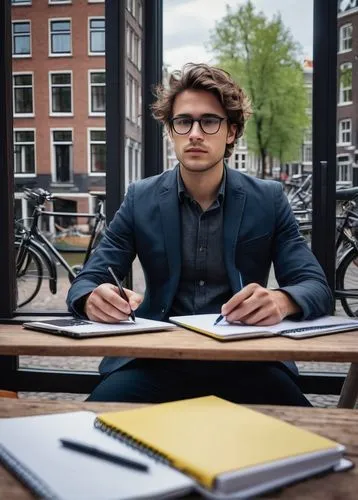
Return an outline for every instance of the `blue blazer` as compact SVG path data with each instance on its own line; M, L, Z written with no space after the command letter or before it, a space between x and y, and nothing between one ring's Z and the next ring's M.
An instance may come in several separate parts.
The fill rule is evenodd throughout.
M290 295L301 308L302 312L297 319L310 319L331 313L333 304L331 293L324 274L316 259L299 233L296 221L280 183L251 177L227 167L224 206L224 253L226 267L233 294L240 290L240 272L244 286L254 282L266 287L271 264L273 263L276 277L281 289ZM127 275L137 254L142 266L146 283L146 289L143 302L136 312L137 316L160 320L167 319L179 283L181 268L181 230L177 178L177 169L130 184L125 199L110 224L105 236L83 270L75 279L69 291L67 301L70 312L77 316L83 316L83 297L100 284L110 281L107 268L110 264L122 279ZM101 373L113 371L128 362L128 358L104 358L100 366Z

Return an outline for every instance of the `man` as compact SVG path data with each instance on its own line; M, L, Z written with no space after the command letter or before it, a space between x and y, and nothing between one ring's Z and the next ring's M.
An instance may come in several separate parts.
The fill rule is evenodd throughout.
M248 101L242 89L222 70L202 64L190 64L170 77L169 88L157 87L157 100L153 106L153 116L163 122L173 143L179 164L174 170L131 184L124 200L100 245L82 272L74 281L68 295L69 310L76 315L103 322L116 322L128 318L131 307L140 316L164 321L171 315L222 313L229 321L240 320L248 324L269 325L280 322L283 318L306 319L329 313L332 307L332 298L323 272L299 233L296 222L280 184L273 181L264 181L244 175L227 167L223 161L232 153L235 141L243 134L245 121L250 113ZM236 402L253 403L310 405L295 383L297 372L294 363L248 362L222 362L105 358L99 367L104 378L88 399L106 401L158 402L210 394L214 394ZM136 255L140 258L146 281L145 298L128 289L129 304L120 297L107 270L110 265L122 279L126 276ZM265 288L272 262L280 288L275 290Z

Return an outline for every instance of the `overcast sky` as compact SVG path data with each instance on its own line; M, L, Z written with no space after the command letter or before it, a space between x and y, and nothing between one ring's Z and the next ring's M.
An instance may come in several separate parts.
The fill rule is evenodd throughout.
M211 30L215 28L215 22L222 19L226 13L226 5L234 7L245 2L239 0L163 0L164 8L163 20L164 28L164 63L169 65L169 71L180 68L187 62L199 62L214 63L214 55L206 50L205 45L209 40ZM252 0L256 10L261 11L269 18L279 12L286 27L290 29L294 39L300 43L302 48L302 57L312 57L313 23L313 0Z

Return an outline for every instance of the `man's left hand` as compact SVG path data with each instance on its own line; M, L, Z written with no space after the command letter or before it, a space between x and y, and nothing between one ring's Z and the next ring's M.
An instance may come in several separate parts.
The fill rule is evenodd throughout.
M222 306L221 314L226 317L227 322L241 321L246 324L251 325L266 326L276 324L283 320L287 316L300 312L300 308L294 300L287 294L279 290L273 290L267 289L255 283L251 283L243 288L240 292L236 293L231 299Z

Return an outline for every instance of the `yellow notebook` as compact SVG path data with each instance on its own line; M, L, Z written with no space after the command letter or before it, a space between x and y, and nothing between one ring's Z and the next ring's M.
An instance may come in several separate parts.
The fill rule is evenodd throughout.
M330 468L337 464L342 456L344 447L335 442L254 410L224 400L214 396L203 397L160 404L138 409L120 412L111 412L97 415L96 426L111 433L150 454L154 454L166 460L172 466L197 480L203 487L225 493L231 493L244 488L252 488L260 482L266 482L275 487Z

